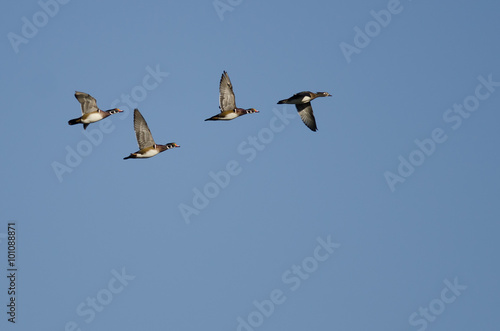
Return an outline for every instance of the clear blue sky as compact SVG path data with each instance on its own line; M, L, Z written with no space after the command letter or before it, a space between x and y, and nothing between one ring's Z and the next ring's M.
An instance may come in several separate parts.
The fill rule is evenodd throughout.
M0 330L289 330L498 330L499 282L500 159L500 53L498 1L290 1L217 1L186 1L51 1L5 2L1 15L2 116L0 131L2 141L0 231ZM175 142L181 146L146 160L122 160L137 149L132 119L133 107L139 107L158 143ZM204 122L218 111L218 83L224 69L233 82L237 106L261 111L227 122ZM84 91L95 97L101 109L122 108L124 112L89 126L85 134L81 126L69 126L66 121L81 115L74 91ZM311 132L300 120L293 105L276 105L277 101L303 90L330 92L333 96L312 101L319 131ZM16 222L16 326L8 321L7 223Z

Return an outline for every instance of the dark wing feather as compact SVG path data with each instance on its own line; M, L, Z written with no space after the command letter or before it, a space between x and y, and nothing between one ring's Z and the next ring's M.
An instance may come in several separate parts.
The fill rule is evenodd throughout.
M149 128L145 120L137 108L134 111L134 128L136 135L137 141L140 149L141 149L155 145L155 143Z
M75 91L75 96L80 103L81 104L82 112L83 115L89 113L94 112L99 110L99 108L97 107L95 98L94 98L87 93Z
M221 78L220 83L219 92L220 90L220 98L219 103L221 112L229 110L234 110L236 107L235 101L235 97L232 85L227 72L224 71Z
M278 104L297 104L302 103L302 99L307 96L311 96L311 92L307 91L303 91L303 92L296 93L291 97L290 98L279 101Z
M309 91L304 91L296 93L291 97L291 99L295 99L302 98L306 96L311 96L311 92Z
M303 104L296 104L296 107L299 114L301 118L305 125L313 131L317 131L317 128L316 123L311 104L310 103L307 103Z

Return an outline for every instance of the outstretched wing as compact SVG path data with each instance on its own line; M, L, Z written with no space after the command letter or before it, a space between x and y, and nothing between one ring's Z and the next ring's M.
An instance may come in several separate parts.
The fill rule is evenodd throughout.
M308 102L309 103L301 104L296 104L296 107L299 114L301 118L305 125L313 131L317 131L317 128L316 123L311 104Z
M226 71L224 71L221 78L219 92L220 90L220 100L219 100L221 112L229 110L234 110L236 107L235 101L235 97L232 85L228 75Z
M95 98L94 98L87 93L75 91L75 96L80 103L81 104L82 112L83 115L89 113L94 112L99 110L99 108L97 107Z
M134 128L136 135L137 141L140 149L141 149L155 145L155 143L151 133L145 120L137 108L134 111Z

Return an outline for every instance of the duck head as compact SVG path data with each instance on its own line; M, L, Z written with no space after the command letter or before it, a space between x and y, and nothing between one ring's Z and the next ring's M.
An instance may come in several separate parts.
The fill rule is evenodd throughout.
M111 115L112 114L123 112L123 110L116 108L112 109L108 111Z
M333 96L327 92L318 92L315 94L321 97L322 97Z

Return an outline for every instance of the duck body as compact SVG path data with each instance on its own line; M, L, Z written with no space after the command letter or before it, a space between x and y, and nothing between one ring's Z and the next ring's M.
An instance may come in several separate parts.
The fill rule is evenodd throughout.
M85 114L78 118L73 119L68 121L68 124L71 125L80 124L80 123L84 124L84 130L90 124L101 120L113 114L120 112L123 110L115 109L104 111L100 110L93 112Z
M238 117L246 114L260 112L253 108L245 109L239 108L235 108L237 109L224 111L220 113L209 118L205 119L205 121L222 120L231 120Z
M291 97L287 99L281 100L277 103L280 104L303 104L308 103L314 99L318 97L322 97L331 96L329 93L325 92L319 92L315 93L308 91L304 91L295 94Z
M134 129L136 134L136 138L139 146L139 151L132 153L123 159L138 158L136 159L145 158L149 158L154 156L166 150L180 146L175 143L169 143L164 145L156 144L154 140L146 122L139 110L135 108L134 113Z
M76 91L75 96L81 105L82 111L82 116L78 118L72 119L68 121L69 125L83 124L85 130L89 124L99 121L109 116L123 111L117 108L104 111L98 108L96 102L95 98L86 93Z
M134 153L132 153L128 156L124 158L124 160L132 158L147 158L152 157L160 153L156 146L152 146L140 150Z
M332 95L327 92L317 92L303 91L293 95L292 97L279 101L278 104L295 104L297 110L301 118L304 123L309 129L313 131L317 131L317 127L312 107L310 102L316 98L321 97L326 97Z
M258 113L259 111L253 108L244 109L236 107L235 96L233 90L232 84L226 71L224 71L221 77L219 88L219 103L220 113L209 118L205 119L205 121L227 120L231 120L243 115L248 114L254 113Z
M128 156L123 159L136 158L149 158L154 156L168 149L174 148L177 147L181 147L175 143L170 143L165 145L160 145L156 144L153 146L147 147L140 150L134 153L132 153Z

